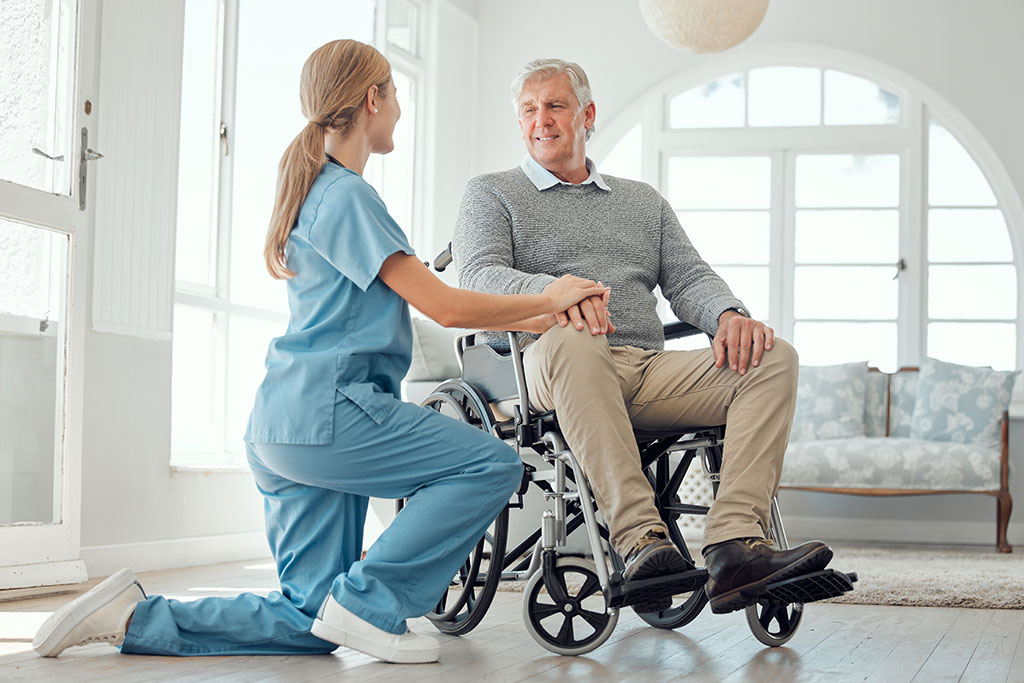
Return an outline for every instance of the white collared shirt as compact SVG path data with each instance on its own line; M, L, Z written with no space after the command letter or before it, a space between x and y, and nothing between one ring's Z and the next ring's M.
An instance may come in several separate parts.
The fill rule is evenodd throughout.
M588 178L582 182L577 184L562 181L527 154L523 160L520 167L537 189L542 191L559 184L571 186L576 185L584 185L592 183L605 192L611 192L611 189L597 171L596 166L590 158L586 158L586 167L589 173Z

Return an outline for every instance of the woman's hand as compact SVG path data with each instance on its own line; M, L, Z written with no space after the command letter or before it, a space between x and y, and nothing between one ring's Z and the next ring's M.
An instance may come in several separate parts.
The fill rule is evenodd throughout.
M552 298L553 302L553 313L559 313L590 297L603 297L610 292L610 288L606 287L595 281L565 274L544 288L543 293Z
M610 315L607 308L611 290L600 283L570 275L566 275L545 287L544 294L554 295L573 286L586 287L587 283L595 284L602 289L595 295L589 295L580 300L573 301L570 305L556 311L558 325L564 327L571 321L577 329L581 330L589 324L592 334L612 334L615 329L610 320Z

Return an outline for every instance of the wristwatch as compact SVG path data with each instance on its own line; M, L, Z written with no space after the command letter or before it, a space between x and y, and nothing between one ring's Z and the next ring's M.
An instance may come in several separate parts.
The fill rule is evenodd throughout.
M735 311L744 317L748 318L752 317L745 307L741 306L731 307L725 310L731 310Z

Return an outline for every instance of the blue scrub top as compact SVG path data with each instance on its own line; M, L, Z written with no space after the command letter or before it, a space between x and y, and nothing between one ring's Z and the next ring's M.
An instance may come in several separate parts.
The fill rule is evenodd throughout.
M409 368L411 357L411 326L408 304L376 276L386 258L395 252L414 253L403 231L391 217L377 192L358 174L335 163L326 163L305 199L285 250L287 267L297 274L287 281L290 318L286 334L271 341L266 360L267 373L258 390L244 439L254 443L304 444L322 445L333 443L336 390L355 403L377 423L385 421L400 395L400 382Z

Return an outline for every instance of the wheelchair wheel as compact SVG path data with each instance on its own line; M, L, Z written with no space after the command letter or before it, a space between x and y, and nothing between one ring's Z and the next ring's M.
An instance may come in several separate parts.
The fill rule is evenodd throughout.
M452 635L464 635L473 630L484 617L494 597L501 574L507 540L509 508L505 507L459 569L448 589L440 598L433 611L425 615L439 631ZM494 419L487 403L481 400L472 387L460 380L449 380L438 387L421 405L493 434Z
M752 633L758 641L770 647L777 647L786 643L795 635L803 616L803 603L785 603L771 598L763 597L757 603L746 608L746 619Z
M593 562L575 557L561 557L556 560L555 574L568 600L558 604L545 588L543 571L539 570L530 578L524 591L523 618L528 632L541 646L551 652L562 655L580 655L591 651L605 642L615 628L618 618L618 608L608 608Z
M678 629L692 622L701 612L709 600L702 587L689 593L673 596L672 606L668 609L660 612L635 612L643 621L652 626L664 629ZM668 529L670 538L677 547L683 549L689 559L685 540L677 524L669 522Z

